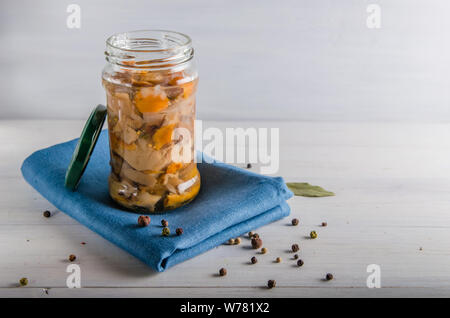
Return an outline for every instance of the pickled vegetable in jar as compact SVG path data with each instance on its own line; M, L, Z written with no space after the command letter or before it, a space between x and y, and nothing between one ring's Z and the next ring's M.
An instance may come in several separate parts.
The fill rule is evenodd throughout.
M195 96L198 79L197 72L193 62L193 49L189 37L178 32L149 30L128 32L114 35L107 40L105 56L108 62L103 71L102 80L107 95L107 104L111 173L109 179L109 193L114 201L129 209L146 212L157 212L177 208L193 200L200 190L200 175L194 160L194 144Z

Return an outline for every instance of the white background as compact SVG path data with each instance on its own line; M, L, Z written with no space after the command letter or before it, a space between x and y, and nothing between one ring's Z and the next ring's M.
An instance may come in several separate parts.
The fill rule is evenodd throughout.
M40 118L85 119L94 105L106 101L99 77L104 64L104 41L110 35L117 32L148 28L169 29L184 32L193 38L201 77L198 107L198 118L211 120L257 120L262 119L344 121L447 121L450 116L450 91L449 87L450 67L450 2L445 0L306 0L279 1L257 0L240 1L182 0L124 1L44 1L2 0L0 6L0 118ZM81 29L67 29L66 24L66 7L74 2L81 6ZM367 6L372 3L379 4L382 10L381 29L367 29Z

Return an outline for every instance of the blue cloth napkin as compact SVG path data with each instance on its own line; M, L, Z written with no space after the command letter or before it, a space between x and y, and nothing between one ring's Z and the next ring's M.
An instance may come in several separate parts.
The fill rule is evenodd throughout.
M123 209L116 205L109 196L107 180L110 172L109 159L109 148L107 131L102 131L89 163L76 192L72 192L64 187L65 174L78 139L37 151L25 160L21 168L24 179L56 207L111 242L127 251L157 271L162 271L174 265L206 251L232 238L289 215L290 209L285 201L293 195L286 186L282 178L274 178L260 175L219 162L205 163L198 163L202 184L201 189L196 199L187 205L163 214L150 214L151 224L147 227L138 227L137 222L138 214ZM162 227L161 222L162 218L167 220L172 233L169 237L161 236ZM174 230L178 227L182 227L184 231L183 235L177 237Z

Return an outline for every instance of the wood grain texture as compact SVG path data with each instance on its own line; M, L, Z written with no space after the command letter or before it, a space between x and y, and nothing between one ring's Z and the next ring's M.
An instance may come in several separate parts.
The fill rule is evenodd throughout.
M366 297L391 296L450 296L450 172L448 160L450 153L450 126L441 124L269 122L257 126L279 127L281 137L280 174L287 181L297 181L320 185L336 193L336 197L316 198L295 197L289 200L292 212L290 217L257 230L269 251L267 255L254 254L246 237L240 246L221 246L161 273L154 273L142 263L62 213L57 211L21 178L19 168L23 159L33 151L78 136L83 125L82 121L0 121L0 200L0 296L60 297L136 296L153 297L212 296L297 297L319 296ZM81 290L65 289L67 259L69 254L75 254L82 271ZM375 263L381 265L381 290L370 290L366 287L367 265ZM305 266L298 268L288 250L293 243L299 243ZM235 122L207 122L204 126L231 127L252 127L255 123ZM275 279L279 288L268 292L264 287L268 279ZM28 277L30 282L27 288L17 288L20 277ZM216 273L221 266L228 269L227 277L217 277ZM326 272L332 272L336 278L328 283L322 280ZM43 218L42 213L46 208L56 213L50 218ZM312 229L320 236L315 241L306 238ZM289 225L292 217L300 218L300 225L296 227ZM260 262L250 266L250 258L255 255ZM273 262L279 255L284 261L279 264ZM50 296L43 293L42 288L50 288ZM329 223L325 228L319 226L323 220Z

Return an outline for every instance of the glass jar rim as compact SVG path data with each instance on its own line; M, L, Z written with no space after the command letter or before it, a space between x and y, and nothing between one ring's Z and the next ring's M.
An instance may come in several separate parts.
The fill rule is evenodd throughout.
M106 40L106 44L111 47L118 50L132 52L160 52L183 49L185 47L187 48L191 46L192 42L191 38L187 35L179 32L167 30L150 29L146 30L139 30L124 32L120 32L112 35ZM140 42L131 42L129 41L146 40L157 40L155 39L151 38L158 35L163 36L165 39L177 44L177 45L170 47L166 47L164 48L160 46L154 49L150 49L130 48L122 45L118 45L117 42L122 41L123 44L127 44L138 45L138 47L144 43ZM182 41L180 44L173 41L178 40ZM153 43L161 45L161 42L153 42Z

